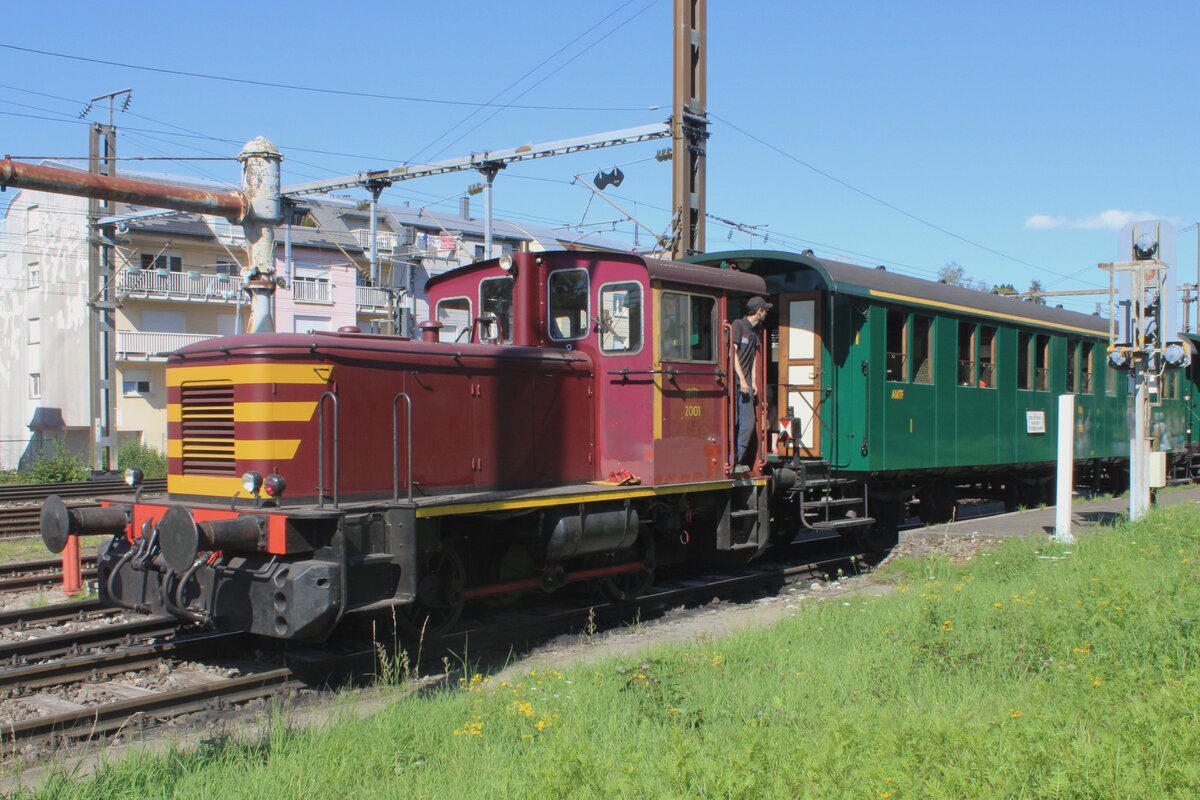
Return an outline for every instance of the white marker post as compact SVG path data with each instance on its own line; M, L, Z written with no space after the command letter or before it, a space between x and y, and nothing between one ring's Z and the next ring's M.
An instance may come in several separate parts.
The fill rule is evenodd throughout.
M1073 476L1075 397L1069 394L1059 396L1057 421L1058 425L1058 446L1055 541L1066 544L1074 543L1074 538L1071 532Z

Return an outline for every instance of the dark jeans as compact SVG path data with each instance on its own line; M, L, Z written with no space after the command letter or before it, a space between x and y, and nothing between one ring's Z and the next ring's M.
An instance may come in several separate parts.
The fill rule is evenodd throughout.
M743 463L748 453L755 429L756 416L755 411L755 395L751 393L744 393L739 391L737 395L736 436L736 463Z

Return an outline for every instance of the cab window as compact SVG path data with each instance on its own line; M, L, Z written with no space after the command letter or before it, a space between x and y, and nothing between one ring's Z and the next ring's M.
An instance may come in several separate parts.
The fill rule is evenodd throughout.
M495 317L498 328L497 336L500 343L512 343L512 306L513 280L510 276L483 279L480 284L480 301L481 315L486 318L491 316Z
M624 282L602 286L599 295L600 308L598 320L601 352L609 354L631 354L640 350L642 343L642 286L635 282Z
M558 340L580 339L588 334L589 288L590 284L588 272L583 269L568 269L551 273L549 277L549 332L551 339Z
M470 300L466 297L455 297L441 300L437 303L435 318L443 326L440 331L439 340L454 342L469 339L472 324Z
M660 303L660 356L662 361L675 360L711 362L715 360L715 318L716 302L712 297L671 292L662 292Z

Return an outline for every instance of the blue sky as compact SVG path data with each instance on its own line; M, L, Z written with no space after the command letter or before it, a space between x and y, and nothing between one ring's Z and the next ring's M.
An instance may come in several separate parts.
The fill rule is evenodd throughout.
M1106 283L1095 263L1117 256L1117 223L1152 215L1176 222L1181 280L1195 281L1200 182L1200 107L1193 101L1200 5L1193 2L815 3L709 1L709 109L708 212L763 230L771 248L802 249L926 277L953 260L979 281L1027 286L1034 277L1051 289L1093 288ZM290 3L286 15L220 0L203 4L128 2L110 11L80 2L9 5L0 50L0 152L25 156L85 156L86 132L77 115L91 96L127 87L135 90L129 112L116 114L122 156L235 156L241 143L261 133L284 151L284 182L290 183L663 121L671 105L671 0L605 0L595 3ZM598 224L578 230L631 242L633 225L571 180L620 163L627 179L611 196L657 231L665 231L670 203L670 165L652 160L664 141L515 165L496 179L497 215L552 225ZM464 174L397 184L384 201L453 210L476 174ZM13 46L145 67L441 102L356 97L190 77L39 55ZM234 161L129 164L237 182ZM743 246L749 235L709 221L708 250ZM1063 305L1090 311L1096 300L1076 298ZM492 99L518 107L478 109Z

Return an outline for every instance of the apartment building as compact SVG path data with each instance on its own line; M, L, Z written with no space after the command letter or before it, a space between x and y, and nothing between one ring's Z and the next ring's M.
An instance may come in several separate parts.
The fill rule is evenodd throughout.
M89 384L91 303L100 287L88 285L89 232L86 199L25 190L11 198L0 227L0 340L6 351L0 371L0 468L16 468L60 442L70 451L87 457L94 432ZM246 264L241 227L221 218L121 207L128 219L116 226L112 249L116 301L116 441L133 439L165 451L166 413L165 365L168 353L187 344L245 330L250 311L242 284ZM485 257L483 227L464 202L457 215L403 206L378 206L375 266L370 259L370 210L367 204L336 198L302 198L307 211L299 223L276 230L276 270L285 280L274 300L277 331L333 330L349 325L376 332L408 332L429 314L424 282L443 271ZM514 250L560 249L570 243L547 229L496 221L493 226L493 255ZM193 179L138 174L143 178L199 183ZM590 239L592 248L614 244Z

